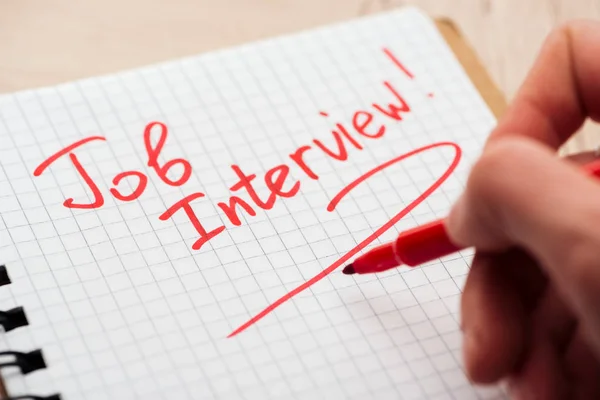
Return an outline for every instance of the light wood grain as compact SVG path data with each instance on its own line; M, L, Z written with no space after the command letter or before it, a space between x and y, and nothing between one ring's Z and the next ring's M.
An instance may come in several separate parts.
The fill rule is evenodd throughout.
M444 16L453 19L473 46L494 80L510 100L519 86L545 37L552 28L571 18L600 18L600 0L314 0L121 0L89 0L83 1L61 0L0 0L0 93L51 84L78 78L115 71L249 41L273 35L297 31L336 21L346 20L358 15L410 4L418 6L434 17ZM569 151L597 146L600 140L594 137L593 128L587 125L584 134L578 135L568 147Z
M519 86L534 59L543 40L553 27L573 18L600 18L600 0L294 0L0 0L0 93L54 84L78 78L112 72L275 35L292 32L404 5L417 5L433 17L449 17L456 23L489 71L493 79L510 100ZM600 141L594 134L595 127L588 125L564 148L567 153L596 147Z

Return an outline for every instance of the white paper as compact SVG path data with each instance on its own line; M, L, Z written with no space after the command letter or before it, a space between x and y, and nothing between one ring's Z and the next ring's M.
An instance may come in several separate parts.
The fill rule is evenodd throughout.
M266 398L491 399L504 396L498 388L472 388L462 372L458 308L460 293L472 253L466 251L415 269L402 268L374 276L345 276L340 271L354 249L406 208L405 217L366 244L366 249L394 238L400 231L444 216L464 186L466 174L496 121L428 17L410 8L288 36L134 70L0 97L0 264L5 264L13 283L0 287L2 310L22 305L31 324L0 335L0 350L42 351L48 367L23 376L15 367L2 370L10 395L60 393L65 400ZM189 207L207 232L222 229L196 250L192 245L202 237L183 209L167 212L178 200L196 194ZM343 188L390 160L390 165L350 188L331 212L326 208ZM228 336L279 301L279 306L232 338ZM232 165L237 165L255 190L256 202L240 181ZM87 138L79 147L49 163L42 162L63 149ZM247 202L235 213L225 212L233 195ZM134 170L116 185L121 202L111 192L115 175ZM389 104L401 105L400 95L409 109L390 117ZM80 163L100 195L95 194L73 162ZM167 131L162 149L156 150L162 123ZM68 208L63 203L68 199L94 208ZM144 140L144 129L153 122L148 148ZM265 185L265 174L269 173L276 195ZM439 180L444 181L427 197L427 191ZM335 129L346 153L336 146ZM136 188L145 190L133 201Z

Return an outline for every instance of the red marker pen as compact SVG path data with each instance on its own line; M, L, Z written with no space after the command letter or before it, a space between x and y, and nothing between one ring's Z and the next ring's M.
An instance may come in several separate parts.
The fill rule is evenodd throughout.
M448 236L444 226L443 220L438 220L401 233L395 241L374 248L363 255L357 258L343 269L343 274L362 274L382 272L403 265L414 267L461 250L463 248L452 243ZM600 159L583 166L583 170L589 174L600 177Z

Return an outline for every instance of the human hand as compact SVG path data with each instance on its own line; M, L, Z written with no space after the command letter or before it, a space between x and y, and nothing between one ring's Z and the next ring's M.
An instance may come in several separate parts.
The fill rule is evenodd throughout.
M592 154L583 154L575 160L560 159L555 152L582 124L587 117L600 121L600 22L579 21L568 24L550 35L524 84L487 143L480 159L472 169L465 192L453 208L446 223L449 235L459 245L475 246L476 254L465 285L461 306L465 367L470 378L476 383L491 383L507 379L514 399L600 399L600 181L585 175L575 164L591 160Z

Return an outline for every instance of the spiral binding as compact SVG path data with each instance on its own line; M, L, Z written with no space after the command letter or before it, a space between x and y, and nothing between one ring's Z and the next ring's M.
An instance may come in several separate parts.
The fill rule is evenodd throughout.
M0 361L0 369L8 367L18 367L21 373L25 375L47 367L41 350L34 350L30 352L6 351L0 351L0 358L10 357L9 361ZM29 324L23 307L16 307L6 311L0 311L0 323L6 332L25 326ZM60 394L47 395L49 396L29 395L19 395L6 398L5 400L61 400ZM12 284L5 265L0 265L0 286Z

